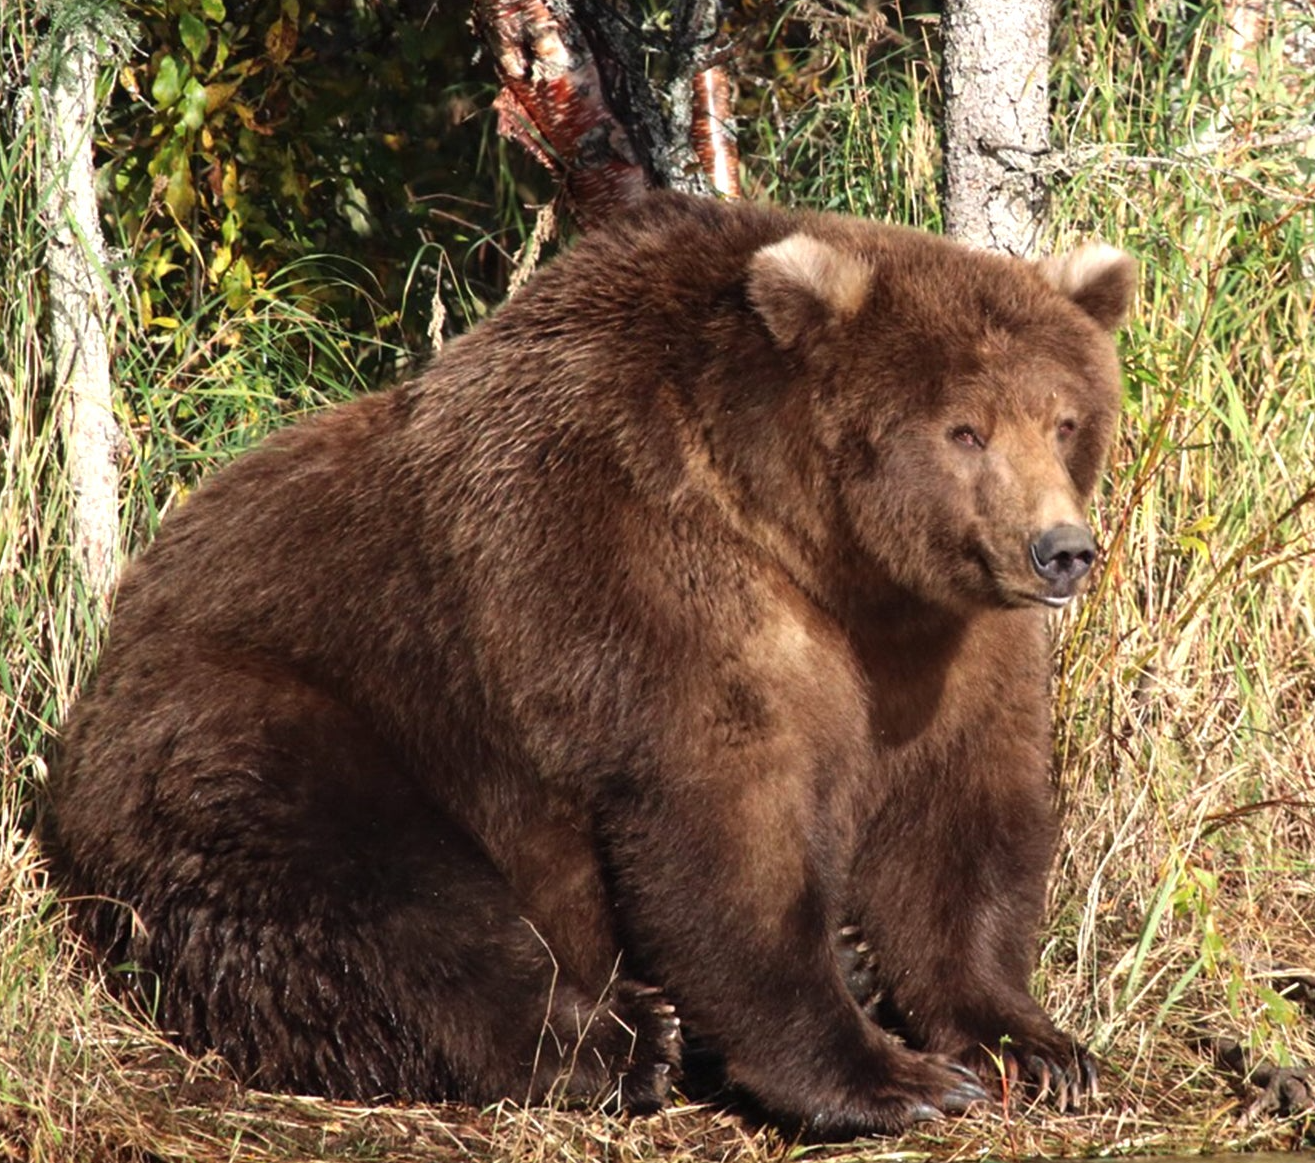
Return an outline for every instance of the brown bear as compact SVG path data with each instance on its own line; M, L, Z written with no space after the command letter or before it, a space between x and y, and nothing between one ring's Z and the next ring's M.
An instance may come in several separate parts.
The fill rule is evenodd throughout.
M251 1084L362 1099L606 1099L642 1111L665 1102L688 1040L716 1059L730 1093L779 1125L821 1138L890 1131L982 1101L1003 1068L1068 1107L1096 1086L1093 1063L1028 994L1055 828L1049 780L1046 611L1071 599L1097 551L1082 514L1103 463L1121 397L1112 332L1130 294L1130 260L1101 246L1041 265L984 254L918 232L843 218L657 194L581 242L412 382L297 423L224 469L183 504L121 582L97 679L73 711L50 780L46 842L81 932L129 977L184 1047L216 1050Z

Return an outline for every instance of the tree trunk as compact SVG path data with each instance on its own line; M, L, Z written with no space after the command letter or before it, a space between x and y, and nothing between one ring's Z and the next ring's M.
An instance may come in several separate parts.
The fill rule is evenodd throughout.
M643 162L627 128L610 109L592 50L568 4L555 0L477 0L474 10L475 27L491 47L502 87L495 101L499 133L517 142L564 179L571 204L585 225L602 217L613 204L631 200L648 187Z
M107 264L95 191L92 145L99 63L96 34L87 26L72 26L54 50L45 106L49 144L42 184L54 194L48 213L47 259L49 279L50 333L55 373L55 391L72 500L72 535L87 592L103 604L107 601L116 571L119 534L118 457L121 435L114 417L107 334L109 305L106 287Z
M1224 38L1223 50L1226 56L1227 68L1230 73L1243 73L1248 75L1248 79L1254 81L1257 71L1256 52L1269 28L1271 21L1271 0L1226 0L1224 11L1224 20L1228 30Z
M732 123L730 82L723 68L712 67L695 74L692 83L694 96L691 137L700 168L714 192L723 198L736 199L742 197L737 143Z
M944 59L946 178L945 220L948 234L974 245L1022 255L1033 251L1044 221L1046 193L1038 165L1048 149L1048 96L1050 0L947 0L944 15Z
M516 140L563 179L571 207L583 226L593 225L650 187L665 187L735 198L739 196L738 156L731 123L729 82L723 70L711 61L711 48L718 34L717 0L680 0L672 6L661 44L642 39L635 6L608 0L475 0L476 29L492 49L502 88L494 104L499 112L499 133ZM660 95L649 78L656 58L661 58L667 91Z

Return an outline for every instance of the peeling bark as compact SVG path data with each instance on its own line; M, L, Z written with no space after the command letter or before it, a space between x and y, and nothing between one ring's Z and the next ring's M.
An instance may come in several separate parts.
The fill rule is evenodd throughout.
M738 157L730 118L730 85L724 71L708 59L717 31L717 0L684 0L672 7L670 26L661 53L667 76L665 94L658 94L649 78L653 47L644 45L627 6L607 0L477 0L475 26L493 51L503 89L494 103L499 112L499 132L521 144L562 178L573 210L584 226L592 225L648 188L658 187L739 197Z
M1048 151L1048 85L1051 6L1049 0L946 0L944 19L945 53L944 59L946 174L945 214L947 233L973 245L1023 255L1033 251L1044 222L1046 192L1038 164Z
M55 390L72 500L72 536L88 594L106 605L116 571L119 539L118 453L122 437L114 415L107 334L110 308L106 287L107 262L96 197L91 136L96 115L96 82L100 64L95 31L86 26L74 26L54 53L45 105L49 133L44 182L54 193L48 213L47 265L49 278L50 334L55 374Z
M731 124L731 103L730 84L723 68L713 67L699 72L694 78L694 107L691 136L701 169L716 193L722 197L738 199L741 195L737 144Z
M475 6L476 27L493 49L502 88L495 101L500 133L524 146L532 156L564 177L570 199L585 223L600 215L601 208L632 199L649 185L635 146L608 106L592 51L566 5L545 0L483 0Z

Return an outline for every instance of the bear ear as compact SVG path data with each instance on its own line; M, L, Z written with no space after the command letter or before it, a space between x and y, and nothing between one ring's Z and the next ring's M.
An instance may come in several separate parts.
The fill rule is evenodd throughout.
M1136 275L1135 263L1128 255L1114 247L1101 243L1089 243L1067 255L1044 259L1039 265L1042 274L1050 284L1070 299L1106 330L1113 330L1122 322L1132 296Z
M809 347L832 320L853 318L862 304L871 278L869 267L861 260L821 240L803 233L796 233L758 250L749 261L747 284L748 301L765 322L778 346L783 349Z

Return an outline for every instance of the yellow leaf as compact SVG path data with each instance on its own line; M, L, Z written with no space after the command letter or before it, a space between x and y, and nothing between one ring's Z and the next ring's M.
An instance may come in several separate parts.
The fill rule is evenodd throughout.
M181 157L169 177L164 194L164 201L176 220L181 221L189 217L196 200L189 166L185 157Z
M209 269L209 276L212 281L217 281L232 264L232 252L230 246L222 245L216 248Z
M282 65L291 57L296 48L298 33L296 18L290 19L282 15L269 29L265 37L266 50L275 64Z
M235 208L238 196L238 172L236 160L230 159L225 162L222 178L222 198L225 206L231 210Z
M227 81L225 82L215 82L205 86L206 106L207 115L227 104L240 86L240 81Z

